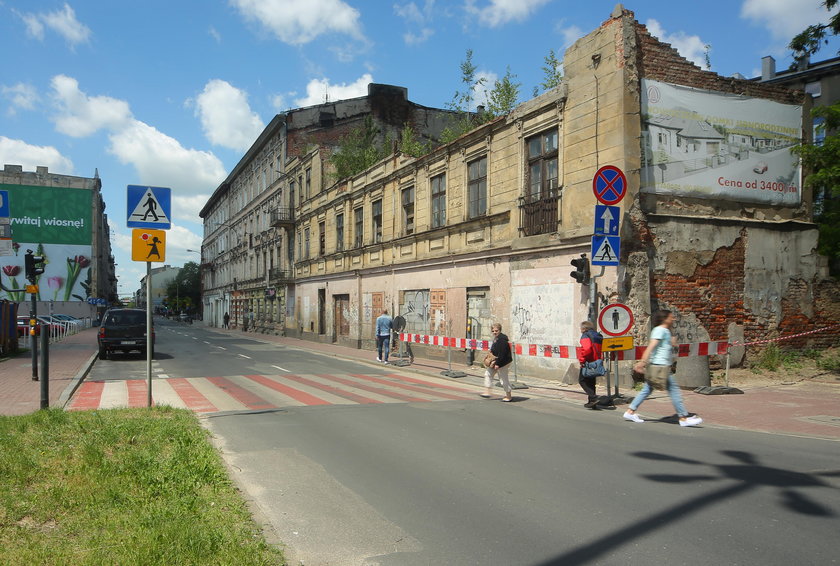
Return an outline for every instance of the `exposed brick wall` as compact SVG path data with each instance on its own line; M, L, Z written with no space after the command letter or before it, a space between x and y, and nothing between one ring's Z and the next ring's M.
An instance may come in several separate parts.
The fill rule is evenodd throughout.
M756 315L745 307L744 296L746 231L742 231L731 247L718 248L711 262L700 266L689 277L665 273L654 273L651 287L653 297L664 307L669 307L683 314L688 313L694 314L713 340L727 339L729 323L743 324L746 342L791 335L834 325L840 320L840 284L835 280L823 280L812 283L801 279L793 279L786 289L781 304L781 319L779 323ZM840 328L825 332L780 342L782 349L826 347L840 344ZM812 317L803 311L801 304L813 304L815 308Z
M637 64L641 77L696 88L763 98L790 104L803 104L805 97L804 93L775 85L770 85L752 81L721 76L711 71L705 71L683 57L669 44L661 42L651 34L644 25L634 21L636 27L637 51ZM632 11L626 13L632 16Z

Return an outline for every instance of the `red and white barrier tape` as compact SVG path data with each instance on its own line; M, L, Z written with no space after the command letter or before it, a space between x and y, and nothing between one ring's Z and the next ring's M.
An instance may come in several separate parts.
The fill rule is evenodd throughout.
M840 328L840 324L830 326L786 336L769 339L753 341L751 342L734 342L730 344L733 346L745 346L761 344L765 344L787 340L799 337L818 333L836 328Z
M402 341L419 344L486 351L490 349L491 341L415 334L402 333L398 335ZM512 348L515 354L522 356L567 359L577 359L579 346L561 346L513 343ZM675 357L706 356L711 355L726 354L728 344L725 340L717 342L706 342L686 344L679 344L675 350ZM640 359L647 346L637 346L630 350L615 352L617 361Z

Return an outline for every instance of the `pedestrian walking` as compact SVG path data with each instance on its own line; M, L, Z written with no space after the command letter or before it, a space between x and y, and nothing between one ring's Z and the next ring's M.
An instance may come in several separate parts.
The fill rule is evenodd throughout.
M493 378L497 376L506 395L500 400L509 403L512 399L512 388L508 378L509 366L512 361L512 356L509 341L507 336L501 332L502 328L500 323L492 323L491 328L493 339L489 354L484 359L485 370L484 381L486 392L480 395L481 397L488 398L492 397Z
M392 333L393 323L392 319L389 315L386 308L376 320L377 361L382 362L388 362L390 351L391 331Z
M225 312L223 316L223 328L225 329L229 329L229 327L230 317L228 312Z
M601 334L595 330L593 323L589 321L585 321L580 324L581 335L578 353L578 360L580 365L579 376L579 384L586 394L588 399L584 406L591 409L597 409L599 398L596 392L596 378L605 374L605 370L602 359L602 344L603 338Z
M251 331L255 331L256 330L255 325L255 313L253 309L249 313L249 327Z
M653 317L653 328L648 345L641 359L635 364L634 368L637 372L645 374L645 382L642 390L632 401L622 418L637 423L645 422L636 412L639 407L654 389L667 389L673 405L679 418L679 424L684 427L697 426L704 421L698 416L690 416L684 406L680 389L671 371L673 351L675 340L670 330L674 321L674 314L667 310L658 310Z

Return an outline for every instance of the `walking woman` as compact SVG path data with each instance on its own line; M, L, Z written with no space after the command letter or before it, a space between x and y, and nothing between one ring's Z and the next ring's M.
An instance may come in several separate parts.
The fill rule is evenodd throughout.
M492 395L493 379L494 375L498 377L505 392L505 397L501 401L509 403L512 399L512 389L508 377L509 365L512 361L512 356L509 341L507 336L501 332L502 326L498 323L492 323L491 330L493 337L490 353L496 358L488 362L485 372L484 381L486 392L480 396L489 399Z
M636 423L645 422L642 418L636 414L638 408L650 394L654 388L667 388L670 398L679 418L679 424L683 427L697 426L703 422L699 416L690 416L684 407L680 389L673 376L670 372L671 368L674 340L670 329L674 321L674 316L669 310L659 310L654 314L653 319L654 328L651 333L650 341L641 359L635 364L634 368L637 372L645 374L645 383L642 390L632 401L628 410L624 413L623 418Z

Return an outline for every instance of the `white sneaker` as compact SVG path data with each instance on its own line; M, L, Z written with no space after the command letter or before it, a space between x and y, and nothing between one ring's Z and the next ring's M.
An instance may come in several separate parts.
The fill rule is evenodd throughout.
M631 413L628 411L624 413L623 418L626 420L631 421L637 423L643 423L645 419L643 419L636 414L635 413Z
M376 361L378 362L382 362L381 358L377 357Z
M698 416L691 416L684 419L680 419L679 422L680 426L685 427L697 426L703 422L703 419Z

